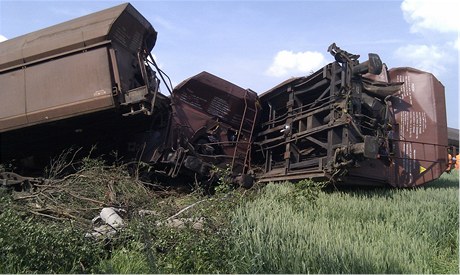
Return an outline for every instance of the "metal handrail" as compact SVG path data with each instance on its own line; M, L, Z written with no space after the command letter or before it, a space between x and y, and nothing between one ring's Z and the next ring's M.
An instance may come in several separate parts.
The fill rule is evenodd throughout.
M237 137L236 144L234 151L234 152L231 165L231 170L233 171L236 155L238 148L238 144L240 139L241 133L246 115L247 107L247 97L248 93L247 90L245 91L244 100L245 106L241 121Z

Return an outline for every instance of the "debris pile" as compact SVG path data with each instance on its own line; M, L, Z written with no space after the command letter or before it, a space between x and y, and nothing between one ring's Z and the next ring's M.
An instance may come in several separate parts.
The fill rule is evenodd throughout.
M195 218L185 217L184 212L208 199L199 201L185 207L171 202L159 202L165 194L177 195L174 190L163 189L159 192L152 190L150 184L137 180L129 175L125 166L108 166L102 161L88 159L77 172L59 178L49 179L29 183L26 188L8 188L13 200L12 207L19 212L32 214L37 218L56 221L71 221L75 225L87 232L85 236L91 238L103 238L112 236L125 227L133 216L143 217L148 216L153 218L153 226L163 226L181 229L187 226L202 231L205 219L201 217Z
M29 212L35 215L55 220L65 220L69 219L83 225L92 226L94 217L99 216L102 220L106 209L123 209L127 216L131 210L138 208L148 208L148 204L154 201L155 194L140 181L132 179L123 167L107 166L101 161L90 160L94 163L84 165L78 172L66 176L61 179L51 180L46 180L41 183L34 183L29 189L18 191L12 190L13 201L18 202L13 205L18 209L25 212ZM102 208L104 213L100 213Z

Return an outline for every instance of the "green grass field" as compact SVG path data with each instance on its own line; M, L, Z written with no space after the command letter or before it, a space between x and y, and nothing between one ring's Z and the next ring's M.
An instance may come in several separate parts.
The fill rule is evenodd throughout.
M237 272L273 273L459 273L458 237L459 213L458 172L453 172L422 188L414 189L350 189L318 192L317 199L312 201L302 200L293 195L294 186L288 183L275 185L271 184L265 187L257 198L241 207L236 212L234 222L241 240L236 245L236 253L244 259Z

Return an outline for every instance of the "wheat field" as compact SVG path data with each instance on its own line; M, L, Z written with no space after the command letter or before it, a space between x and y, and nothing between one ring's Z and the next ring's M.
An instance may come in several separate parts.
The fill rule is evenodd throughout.
M290 183L278 184L270 184L263 188L259 196L236 210L234 224L240 241L235 244L235 252L243 259L237 271L253 273L459 273L458 237L459 213L458 172L445 175L424 187L415 189L355 189L319 191L314 199L303 199L294 192L294 185Z

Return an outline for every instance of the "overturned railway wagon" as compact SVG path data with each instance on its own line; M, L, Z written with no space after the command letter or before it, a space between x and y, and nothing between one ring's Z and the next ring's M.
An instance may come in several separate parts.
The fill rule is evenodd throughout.
M1 157L3 162L14 160L21 167L33 166L40 167L45 163L49 163L49 157L54 155L74 144L82 146L98 143L100 147L114 147L116 142L139 131L145 131L152 122L145 117L155 117L158 110L168 106L169 100L158 91L159 81L155 73L147 64L149 55L156 41L157 33L147 20L129 4L125 4L2 42L0 46L0 119Z
M133 143L136 152L140 152L139 158L155 167L154 174L163 175L169 178L174 178L182 174L202 180L207 180L213 167L231 170L237 183L246 186L252 185L253 178L248 175L250 168L250 156L253 132L259 109L257 94L249 89L244 89L232 83L206 72L202 72L184 81L175 87L170 98L171 104L169 111L167 127L159 129L154 129L139 136Z
M12 39L2 42L0 50L0 79L2 98L0 112L0 131L4 132L105 110L117 108L126 115L142 112L149 114L153 108L154 99L157 94L158 82L154 74L146 64L148 55L156 42L157 32L129 3Z
M259 179L263 181L284 180L298 180L306 177L321 178L338 183L347 183L367 185L389 185L397 187L407 187L420 185L437 178L445 171L447 160L447 125L445 108L444 87L432 74L409 68L396 68L388 70L377 54L369 54L369 60L359 64L357 55L350 54L333 44L328 49L336 60L309 76L289 79L260 96L262 109L261 122L254 145L255 151L254 160L264 167Z
M289 79L260 95L206 72L190 77L175 87L167 97L159 91L160 78L164 81L164 74L156 65L151 53L158 35L148 21L129 3L117 6L0 43L0 154L2 165L16 167L13 171L0 171L0 181L4 184L13 184L32 180L33 176L64 150L71 147L107 154L116 150L124 161L141 161L150 165L149 176L170 179L184 176L202 181L210 180L214 166L230 170L237 183L248 187L255 180L268 182L309 178L329 180L337 184L345 183L402 187L417 186L439 177L447 163L447 132L444 87L432 74L409 68L387 69L377 54L369 54L368 60L360 63L357 56L342 50L333 43L328 50L337 60L308 76Z

